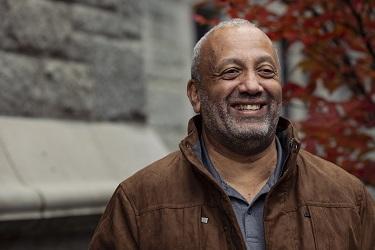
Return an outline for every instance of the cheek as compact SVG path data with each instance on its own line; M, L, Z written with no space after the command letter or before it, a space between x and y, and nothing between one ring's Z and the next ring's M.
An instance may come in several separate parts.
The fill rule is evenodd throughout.
M274 83L272 83L266 86L265 87L266 91L271 95L273 99L280 103L282 102L282 88L280 83L276 82Z
M220 81L215 84L215 85L211 87L210 91L208 93L210 100L217 102L224 100L231 95L231 93L235 91L237 84L233 82L225 81L227 82L220 82Z

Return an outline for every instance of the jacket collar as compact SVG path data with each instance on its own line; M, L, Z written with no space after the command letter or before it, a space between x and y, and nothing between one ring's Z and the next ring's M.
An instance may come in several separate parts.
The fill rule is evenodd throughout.
M291 209L295 206L293 200L285 198L292 189L295 182L296 170L296 160L300 145L296 135L296 131L288 120L282 117L280 117L277 127L276 134L278 137L286 154L286 160L283 167L283 173L279 180L273 187L267 195L264 211L265 216L275 216L275 211L286 211ZM211 184L214 188L210 190L212 195L210 195L211 199L218 201L218 200L222 200L221 207L227 216L236 233L235 235L239 237L237 240L244 250L246 249L240 228L238 224L230 201L226 194L211 175L195 153L193 147L198 141L200 136L202 124L201 115L196 115L188 122L188 134L186 138L180 142L180 146L181 152L190 163L189 165L202 176L204 176L206 182ZM266 204L272 202L272 207L277 207L277 209L270 210L268 205Z
M291 122L287 118L280 117L278 122L276 131L276 135L279 139L284 151L286 161L284 166L282 175L287 174L283 179L288 179L295 175L296 158L300 148L300 143L297 134L297 130L293 127ZM180 149L190 162L202 172L211 177L209 173L206 169L191 148L198 142L201 133L202 127L202 119L200 115L196 115L189 120L188 127L188 134L186 138L180 142Z

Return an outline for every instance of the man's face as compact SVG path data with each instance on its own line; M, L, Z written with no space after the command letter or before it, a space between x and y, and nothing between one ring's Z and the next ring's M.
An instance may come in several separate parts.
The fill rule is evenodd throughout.
M204 128L211 137L219 140L225 145L238 153L245 154L264 150L273 140L277 123L280 113L282 97L282 92L279 77L279 65L271 42L265 34L256 28L248 26L238 26L236 27L226 27L213 32L202 48L202 60L200 71L202 78L198 92L200 103L200 112L202 116Z

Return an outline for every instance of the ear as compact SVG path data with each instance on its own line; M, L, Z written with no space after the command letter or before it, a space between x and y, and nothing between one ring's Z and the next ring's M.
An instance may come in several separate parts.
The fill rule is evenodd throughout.
M193 80L189 80L188 84L187 85L187 95L189 99L195 113L200 113L200 101L197 84L199 84Z

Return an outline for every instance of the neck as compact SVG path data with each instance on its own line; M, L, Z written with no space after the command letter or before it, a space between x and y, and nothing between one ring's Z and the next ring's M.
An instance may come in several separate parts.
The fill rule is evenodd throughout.
M275 153L276 158L277 154L275 142L274 138L269 145L265 147L263 151L256 153L249 152L246 154L240 154L231 150L231 149L223 145L217 140L212 136L202 127L202 133L203 139L209 154L211 157L211 153L218 157L228 159L234 163L245 164L250 164L255 163L264 158L268 158Z
M238 191L249 201L261 188L266 182L275 168L277 160L277 152L274 138L271 143L267 148L258 154L240 155L221 145L206 133L203 128L203 139L209 156L215 167L223 179Z

